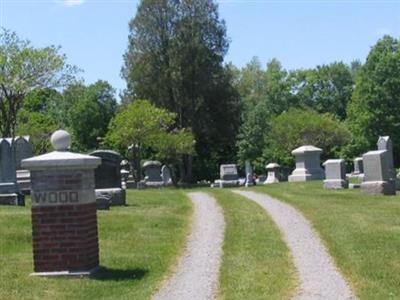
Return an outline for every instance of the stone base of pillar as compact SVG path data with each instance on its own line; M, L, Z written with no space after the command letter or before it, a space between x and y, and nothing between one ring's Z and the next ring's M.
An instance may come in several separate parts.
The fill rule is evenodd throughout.
M361 183L361 189L364 193L374 195L394 195L396 194L396 190L395 186L392 182L382 181L367 181L369 182L365 182Z
M297 174L293 174L288 177L288 181L291 182L302 182L316 180L321 180L325 178L324 174L319 172L320 173L316 173L310 174L311 173Z
M331 180L324 180L324 188L327 189L347 189L348 187L348 181L346 180L335 180L329 179Z
M35 272L30 274L29 276L46 277L87 277L91 276L96 273L99 269L99 267L95 267L95 268L85 271L87 270L81 271L68 271L48 272Z

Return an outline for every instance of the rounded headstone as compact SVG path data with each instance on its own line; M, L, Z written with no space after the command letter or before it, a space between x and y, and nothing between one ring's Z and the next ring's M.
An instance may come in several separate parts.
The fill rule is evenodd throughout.
M51 137L51 143L55 151L68 151L71 145L71 137L69 133L67 131L63 130L58 130L54 132Z

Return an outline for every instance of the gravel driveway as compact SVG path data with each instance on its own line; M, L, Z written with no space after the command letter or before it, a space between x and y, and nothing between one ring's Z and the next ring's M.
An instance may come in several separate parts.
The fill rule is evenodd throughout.
M183 257L179 261L176 271L163 285L153 298L155 300L163 299L180 300L206 300L215 298L218 290L219 269L222 256L222 248L224 236L224 221L223 212L214 198L205 193L196 192L189 194L190 198L194 205L194 210L192 228Z
M280 229L293 257L295 266L299 272L300 285L294 299L305 299L309 300L314 299L357 299L346 282L335 266L326 249L308 221L294 208L287 204L272 198L267 195L253 192L243 191L233 191L236 193L246 197L256 202L266 210Z

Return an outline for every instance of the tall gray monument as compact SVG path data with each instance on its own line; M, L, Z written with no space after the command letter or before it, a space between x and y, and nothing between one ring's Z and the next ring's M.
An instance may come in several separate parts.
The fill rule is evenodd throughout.
M394 182L395 186L396 184L397 175L396 177L396 171L394 167L393 148L392 141L390 137L388 136L380 136L377 142L378 151L379 150L385 150L387 151L389 174L390 180Z
M319 180L324 179L324 171L320 165L320 154L322 153L322 149L315 147L311 145L306 145L298 148L292 151L292 153L295 157L296 161L296 168L289 177L288 180L290 182L297 182L315 180Z
M361 184L361 190L368 194L372 194L395 195L396 191L394 181L390 177L390 160L389 156L388 151L384 150L377 150L375 151L369 151L363 155L364 173L364 180Z

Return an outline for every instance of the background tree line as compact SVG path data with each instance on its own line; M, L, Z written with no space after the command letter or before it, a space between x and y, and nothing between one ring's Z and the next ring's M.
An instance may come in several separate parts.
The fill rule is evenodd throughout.
M211 179L218 176L218 167L220 163L252 161L258 172L262 172L266 162L274 161L292 167L293 161L290 151L303 144L313 144L324 149L324 157L342 157L350 159L374 148L378 135L390 135L394 142L394 153L400 153L400 59L399 40L388 36L383 37L372 47L364 64L356 60L349 65L342 62L335 62L309 69L285 70L277 59L271 59L264 69L256 57L241 69L223 61L229 45L224 21L219 18L217 2L210 0L142 0L130 24L129 40L121 74L128 84L119 104L116 99L115 91L109 83L100 80L87 86L79 78L79 69L66 63L66 58L57 47L37 48L8 30L1 31L0 59L0 131L2 136L31 135L37 155L48 150L48 135L57 128L64 128L72 132L74 150L88 151L102 146L117 150L134 161L135 167L139 171L141 159L159 159L171 165L179 180L188 182L201 179Z

